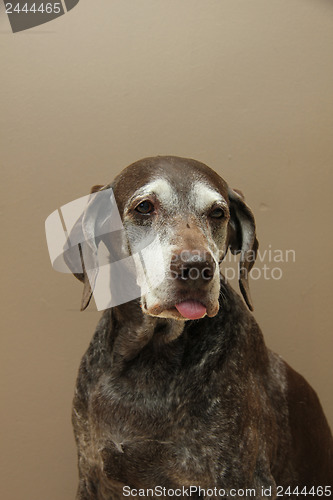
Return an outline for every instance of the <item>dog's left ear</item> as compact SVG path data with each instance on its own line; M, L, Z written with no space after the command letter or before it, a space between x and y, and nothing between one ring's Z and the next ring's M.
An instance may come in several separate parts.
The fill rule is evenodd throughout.
M247 305L252 312L253 306L249 288L248 276L254 264L256 257L259 244L256 235L255 219L252 212L245 202L243 194L239 191L228 188L228 192L230 207L230 218L228 230L228 245L232 253L236 254L240 253L239 270L239 284L241 292Z

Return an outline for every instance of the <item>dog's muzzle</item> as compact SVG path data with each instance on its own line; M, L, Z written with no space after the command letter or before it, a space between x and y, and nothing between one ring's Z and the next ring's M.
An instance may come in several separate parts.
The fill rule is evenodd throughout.
M200 300L200 296L204 296L208 287L212 280L216 269L216 265L214 260L209 252L203 252L184 250L174 255L170 266L171 279L175 279L176 294L182 297L182 300L176 303L175 307L180 315L184 318L189 319L198 319L204 316L207 312L207 308L204 302Z

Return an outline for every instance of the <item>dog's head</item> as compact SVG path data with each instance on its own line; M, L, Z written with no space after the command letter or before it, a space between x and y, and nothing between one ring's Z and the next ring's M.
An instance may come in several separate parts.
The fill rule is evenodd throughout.
M114 261L120 261L130 256L134 257L136 272L136 282L141 289L141 306L144 313L158 317L180 319L197 319L206 315L215 316L219 309L220 275L219 266L229 248L234 253L240 253L240 271L239 278L240 288L248 307L253 310L248 285L248 274L253 265L258 245L255 233L255 222L252 212L245 203L242 194L229 188L224 180L214 171L198 161L174 157L154 157L141 160L124 169L111 184L104 186L95 186L91 192L112 192L124 230L110 233L107 229L109 222L104 196L92 198L85 212L73 229L88 236L93 272L87 277L87 262L82 262L84 272L76 275L85 285L82 308L87 307L91 297L99 267L97 260L97 247L102 240ZM157 283L142 287L140 252L149 246L151 251L148 255L150 269L155 269L161 278ZM70 267L70 254L66 260Z

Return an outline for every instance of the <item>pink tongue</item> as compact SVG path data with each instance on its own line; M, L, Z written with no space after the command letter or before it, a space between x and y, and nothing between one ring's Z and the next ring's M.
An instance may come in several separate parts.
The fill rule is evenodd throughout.
M189 319L198 319L204 316L206 312L206 307L204 306L199 302L192 300L188 300L175 305L176 308L183 317Z

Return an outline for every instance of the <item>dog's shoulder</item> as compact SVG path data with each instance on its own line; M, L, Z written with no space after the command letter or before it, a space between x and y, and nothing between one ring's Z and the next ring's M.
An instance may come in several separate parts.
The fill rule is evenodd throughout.
M333 438L326 418L323 411L318 397L315 391L304 378L286 363L286 385L287 389L286 394L287 400L289 421L291 432L291 438L293 445L293 460L297 465L297 469L302 476L303 483L307 485L307 479L313 477L315 471L316 485L323 486L329 477L333 480Z

